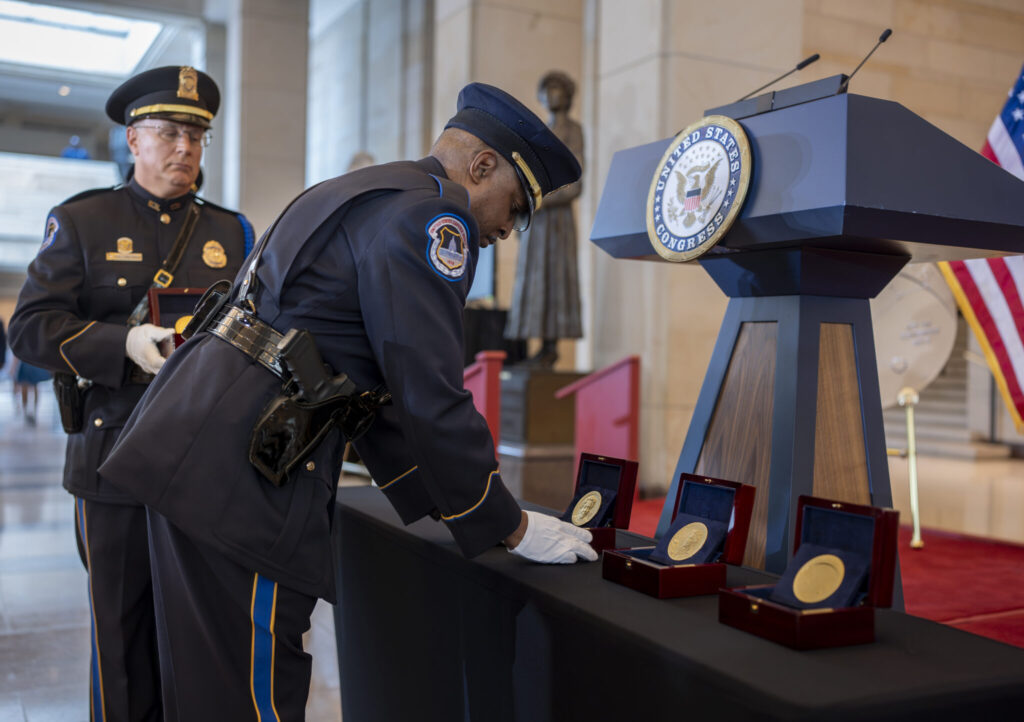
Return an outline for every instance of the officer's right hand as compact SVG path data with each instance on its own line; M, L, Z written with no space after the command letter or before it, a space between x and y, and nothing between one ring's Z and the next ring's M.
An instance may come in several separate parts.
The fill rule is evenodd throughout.
M147 373L156 374L160 369L166 360L159 350L158 343L173 338L174 330L147 323L134 327L129 330L126 342L126 355Z
M597 552L588 544L592 539L591 533L584 529L542 513L526 511L527 525L523 538L515 547L508 549L512 553L537 562L546 563L569 564L581 559L594 562L598 557Z

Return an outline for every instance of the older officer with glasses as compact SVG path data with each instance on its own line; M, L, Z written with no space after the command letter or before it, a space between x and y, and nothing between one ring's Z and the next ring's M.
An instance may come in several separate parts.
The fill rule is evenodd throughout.
M263 237L251 260L219 300L211 294L196 312L196 335L174 354L141 403L101 471L148 507L158 618L167 716L183 720L301 720L310 682L310 659L301 646L317 596L335 600L331 530L337 481L345 442L352 441L382 490L406 523L428 516L444 523L463 554L474 556L502 543L515 554L535 562L564 563L597 559L587 531L543 514L522 511L502 481L491 436L463 384L462 314L480 247L506 238L514 228L525 229L547 193L579 179L580 167L570 150L526 107L498 88L474 82L459 94L458 109L426 158L364 168L312 187L292 202Z
M242 215L197 198L201 160L220 101L219 89L209 76L191 67L154 68L128 80L111 94L105 109L112 121L123 125L135 165L124 186L86 191L54 207L47 218L43 243L30 267L10 324L10 343L18 357L54 372L63 425L69 433L63 486L74 495L77 541L82 561L88 571L92 629L90 711L91 720L159 720L162 714L155 620L145 509L97 473L129 416L164 361L174 330L150 324L146 293L152 286L204 288L238 271L252 244L252 227Z

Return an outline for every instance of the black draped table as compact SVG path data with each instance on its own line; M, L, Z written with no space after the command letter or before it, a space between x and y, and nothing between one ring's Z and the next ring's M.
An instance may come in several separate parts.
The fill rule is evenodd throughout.
M1018 718L1024 709L1024 650L891 610L877 611L875 644L799 653L718 623L718 596L661 601L602 579L600 562L568 566L535 566L497 547L474 560L464 560L444 526L427 519L405 528L377 488L340 489L337 522L339 604L335 610L343 718L360 722L462 722L602 720L953 720ZM730 568L728 585L754 584L774 578L752 569ZM619 533L622 546L642 545L643 537Z

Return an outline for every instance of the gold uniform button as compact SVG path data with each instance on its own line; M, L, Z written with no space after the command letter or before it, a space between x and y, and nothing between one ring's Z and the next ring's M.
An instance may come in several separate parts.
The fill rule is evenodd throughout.
M171 217L166 213L162 213L159 217L160 222L164 224L169 224L171 220Z
M94 426L98 428L99 426L100 428L103 424L103 419L99 417L98 417L94 419Z
M307 471L314 471L316 467L315 462L311 460L306 463L305 467Z
M119 277L116 282L118 287L122 287L126 286L127 282L126 278L122 277Z

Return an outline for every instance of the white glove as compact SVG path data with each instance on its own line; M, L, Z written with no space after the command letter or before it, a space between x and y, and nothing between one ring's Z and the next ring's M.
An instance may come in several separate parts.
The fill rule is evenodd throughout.
M126 341L126 355L144 371L151 374L156 374L160 369L166 360L158 347L158 343L172 338L174 333L173 329L161 327L148 323L129 329Z
M592 539L591 533L584 529L542 513L527 511L527 527L523 538L515 548L508 550L512 553L533 561L544 563L568 564L576 562L578 558L588 561L596 561L599 554L588 544Z

